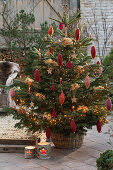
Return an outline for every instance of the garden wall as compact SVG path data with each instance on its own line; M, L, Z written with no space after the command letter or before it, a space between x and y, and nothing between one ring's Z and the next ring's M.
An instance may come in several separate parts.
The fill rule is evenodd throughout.
M104 56L109 53L111 47L113 47L113 35L111 36L112 31L113 33L113 0L94 0L96 1L88 0L82 0L80 1L81 9L81 13L82 21L85 22L85 23L87 27L87 32L89 33L91 32L92 34L92 38L96 38L96 35L94 34L98 34L99 45L96 41L94 44L96 44L97 51L99 56ZM104 42L107 41L107 42L105 45Z

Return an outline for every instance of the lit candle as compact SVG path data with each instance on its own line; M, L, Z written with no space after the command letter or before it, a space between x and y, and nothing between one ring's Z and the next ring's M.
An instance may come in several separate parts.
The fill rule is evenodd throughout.
M41 57L40 48L38 52L39 56L39 61L41 61Z
M107 83L106 85L106 91L107 89Z
M62 78L60 78L60 84L62 84Z
M16 109L16 103L14 103L14 109Z
M21 75L20 77L20 83L21 81Z
M74 106L72 106L73 111L74 113Z
M59 40L58 40L59 42L59 46L61 41Z
M29 95L30 93L30 86L29 88Z
M90 34L90 39L91 37L91 32Z
M86 64L86 70L87 68L87 62Z
M45 35L45 41L47 41L47 37Z

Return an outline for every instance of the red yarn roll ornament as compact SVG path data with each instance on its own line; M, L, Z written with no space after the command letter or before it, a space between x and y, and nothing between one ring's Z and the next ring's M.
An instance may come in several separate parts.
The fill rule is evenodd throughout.
M108 98L106 104L107 109L110 111L112 107L112 103L110 98Z
M55 85L52 85L51 88L52 91L55 91Z
M97 61L97 64L100 64L100 61Z
M95 46L92 46L91 49L91 55L93 59L96 57L96 51Z
M54 32L54 30L52 26L52 24L49 28L48 32L49 36L52 36Z
M99 121L98 119L97 123L96 127L97 125L97 130L99 133L102 132L102 127L100 119Z
M35 71L35 79L38 83L40 80L40 74L37 68Z
M80 31L78 27L75 32L75 35L76 41L79 41L80 35Z
M62 66L63 62L63 59L61 54L58 54L57 61L59 66Z
M61 92L61 94L59 96L59 101L61 105L63 104L65 100L65 96L63 92Z
M57 115L56 111L54 110L56 109L53 109L52 114L53 117L55 118Z
M60 22L59 29L62 30L63 28L63 24L64 23Z
M67 63L67 67L70 69L73 67L72 62L69 60Z
M85 77L85 85L86 89L88 89L90 85L90 79L88 75Z
M10 95L12 98L15 97L15 91L12 89L10 93Z
M47 139L50 139L51 134L51 130L48 126L46 129L46 135Z
M72 119L71 122L71 129L73 133L76 131L76 125L74 119Z

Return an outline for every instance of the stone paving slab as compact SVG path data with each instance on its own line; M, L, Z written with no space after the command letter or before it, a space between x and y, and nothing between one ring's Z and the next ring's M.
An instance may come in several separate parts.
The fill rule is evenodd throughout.
M108 135L104 134L107 130L109 126L110 125L105 125L102 133L98 133L95 127L91 130L89 130L87 136L85 136L84 142L82 147L77 150L73 150L57 149L56 148L52 146L52 150L51 159L47 160L40 160L36 158L32 159L26 159L24 158L24 154L20 153L0 153L0 170L71 170L69 169L76 170L97 170L96 163L96 158L99 157L100 153L101 153L108 149L112 149L112 146L107 144L109 137Z

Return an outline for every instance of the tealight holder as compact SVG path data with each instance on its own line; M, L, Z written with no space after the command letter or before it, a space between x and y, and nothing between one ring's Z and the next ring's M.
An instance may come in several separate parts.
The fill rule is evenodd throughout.
M30 159L35 157L35 148L36 150L35 146L26 146L25 149L25 157L26 159Z
M37 157L40 159L50 159L51 155L51 146L49 142L40 142L39 144L38 142L37 149Z

